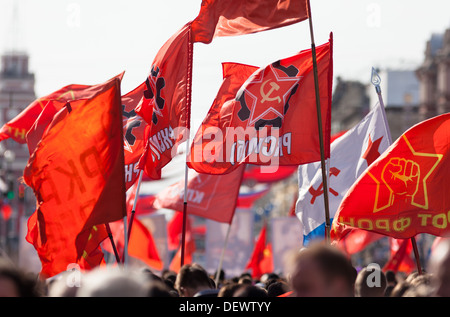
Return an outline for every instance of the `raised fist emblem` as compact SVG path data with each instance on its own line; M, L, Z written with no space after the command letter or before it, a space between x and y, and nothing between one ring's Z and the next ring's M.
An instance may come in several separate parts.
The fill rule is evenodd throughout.
M419 165L415 162L411 160L407 160L400 158L391 158L385 166L383 170L382 176L382 180L393 194L391 204L393 203L394 196L396 195L400 196L401 199L405 199L407 196L414 197L417 192L419 188L420 173L420 169Z

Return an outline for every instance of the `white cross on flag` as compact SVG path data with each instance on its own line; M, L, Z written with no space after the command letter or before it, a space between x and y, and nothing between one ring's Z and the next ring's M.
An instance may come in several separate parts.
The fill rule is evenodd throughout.
M367 167L382 153L386 150L391 143L389 131L385 117L384 110L378 103L360 123L332 142L330 148L331 154L328 162L329 174L328 180L329 194L329 205L330 221L331 223L342 199L350 187ZM307 246L313 239L325 239L325 211L323 193L322 175L320 162L300 165L298 169L299 195L296 206L296 214L303 225L304 245Z

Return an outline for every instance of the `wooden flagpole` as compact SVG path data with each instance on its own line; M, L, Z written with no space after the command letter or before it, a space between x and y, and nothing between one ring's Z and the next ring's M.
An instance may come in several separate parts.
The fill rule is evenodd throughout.
M319 136L321 159L322 181L323 185L324 201L325 213L325 238L327 243L330 244L330 233L331 225L330 220L328 191L327 174L325 161L324 148L324 140L322 128L322 118L320 100L320 96L318 74L318 70L316 52L312 18L310 0L307 0L307 4L311 42L311 47L313 64L313 68L315 88L316 105L318 122Z

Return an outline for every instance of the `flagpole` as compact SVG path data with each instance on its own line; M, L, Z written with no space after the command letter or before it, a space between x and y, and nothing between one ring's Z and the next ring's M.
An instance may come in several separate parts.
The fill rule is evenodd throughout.
M143 175L143 170L140 170L139 177L136 190L135 196L129 222L128 229L128 242L129 240L131 235L132 225L134 220L136 207L138 198Z
M120 257L117 250L113 237L110 227L109 223L107 223L105 224L107 233L111 243L116 260L116 261L118 264L122 261L120 261Z
M388 137L389 145L392 144L392 139L390 131L391 130L387 128L389 126L387 120L386 114L385 111L385 107L381 91L380 83L381 85L381 79L379 75L376 71L375 68L372 67L371 83L374 85L382 111L383 118L385 123L384 128L385 126L385 131Z
M128 238L127 229L127 216L125 215L123 219L124 233L124 247L123 258L122 258L124 266L125 268L128 264L128 241L127 236Z
M220 287L219 286L219 281L220 273L222 269L223 262L225 251L227 247L228 242L231 229L231 222L228 227L227 232L225 239L224 245L222 250L221 255L219 262L218 268L216 273L215 280L216 288Z
M328 188L326 168L324 150L324 140L322 128L322 118L320 100L319 84L316 51L314 36L312 17L311 11L310 0L307 0L307 6L309 19L309 23L311 42L311 46L313 65L314 79L315 87L316 105L318 122L321 162L322 178L324 198L325 216L325 234L326 242L330 244L330 230L331 226L330 221L329 205Z
M190 114L192 86L192 79L193 57L193 45L191 33L191 27L189 27L188 55L187 83L186 96L186 128L187 126L186 133L186 152L185 175L184 195L183 210L182 238L180 266L181 268L184 264L185 248L186 233L187 213L187 201L188 179L188 164L187 166L189 152L190 138Z
M422 269L420 261L420 258L416 241L415 237L411 237L411 240L415 257L417 269L418 269L418 274L421 275L422 275Z

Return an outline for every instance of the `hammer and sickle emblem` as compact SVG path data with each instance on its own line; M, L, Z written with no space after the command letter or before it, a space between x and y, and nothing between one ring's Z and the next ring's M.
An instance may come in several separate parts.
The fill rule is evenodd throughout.
M280 86L276 83L271 81L270 84L271 88L270 89L267 93L264 92L264 88L266 85L270 80L271 79L267 80L261 85L260 91L261 95L262 98L261 103L263 103L266 101L272 101L277 100L279 104L281 102L281 98L278 96L274 97L270 97L271 95L274 91L278 91L280 88Z
M323 189L323 183L321 183L316 190L312 185L309 189L310 194L314 197L311 198L310 204L314 204L316 198L323 194L324 190ZM339 175L340 171L340 170L334 167L333 167L331 168L330 169L330 176L334 176L336 177ZM340 194L330 187L329 190L330 193L337 197Z

